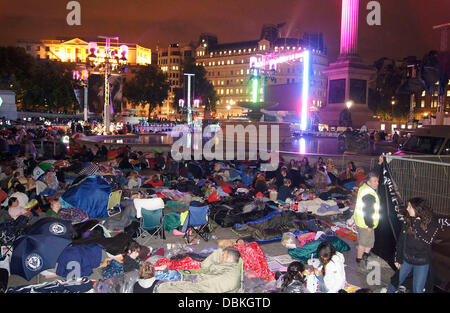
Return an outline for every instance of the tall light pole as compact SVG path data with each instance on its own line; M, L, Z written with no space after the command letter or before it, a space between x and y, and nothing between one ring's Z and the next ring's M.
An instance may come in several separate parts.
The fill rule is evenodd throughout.
M126 71L128 47L124 45L120 46L120 53L123 57L119 57L119 51L110 48L110 41L113 40L119 41L119 37L114 37L98 36L98 37L106 40L105 48L105 52L103 56L95 54L99 52L97 50L97 44L94 42L90 42L89 45L90 54L87 62L89 67L94 68L98 71L104 73L105 80L104 81L104 114L103 118L104 122L105 132L108 133L110 129L110 91L109 78L113 72L120 73Z
M187 121L188 125L191 125L192 123L192 115L191 96L191 78L196 75L195 74L187 73L183 74L188 77L188 81L187 86L188 86L187 95Z

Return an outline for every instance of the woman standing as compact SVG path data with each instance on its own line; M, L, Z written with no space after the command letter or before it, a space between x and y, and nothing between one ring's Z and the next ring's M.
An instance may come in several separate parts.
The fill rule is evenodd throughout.
M439 225L430 208L425 204L425 200L421 198L413 198L408 201L407 212L402 230L397 243L395 262L396 267L399 269L399 281L397 287L390 285L387 291L389 294L395 292L399 286L403 283L412 270L414 275L413 282L413 293L423 293L426 282L428 277L429 265L431 261L431 245L439 229Z

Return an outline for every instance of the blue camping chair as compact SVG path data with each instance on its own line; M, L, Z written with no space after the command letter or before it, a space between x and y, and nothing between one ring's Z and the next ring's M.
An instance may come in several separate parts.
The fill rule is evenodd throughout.
M185 233L184 238L186 239L187 243L191 243L196 236L198 235L207 242L211 237L208 218L209 212L209 206L207 205L199 207L190 204L188 214L185 220L181 231Z
M142 216L140 220L140 233L139 238L151 237L159 235L165 241L164 223L164 219L163 208L151 209L141 208L141 214ZM145 245L145 242L142 244Z

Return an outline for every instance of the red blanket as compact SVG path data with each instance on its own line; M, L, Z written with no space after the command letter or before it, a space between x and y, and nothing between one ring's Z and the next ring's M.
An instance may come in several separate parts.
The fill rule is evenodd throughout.
M190 269L197 269L201 268L201 262L195 260L189 257L184 258L179 260L171 260L165 257L164 257L160 259L154 264L154 267L160 267L166 265L168 267L164 270Z
M234 247L240 251L242 260L244 261L244 270L254 272L256 276L265 280L275 280L275 276L273 272L271 272L268 266L264 253L259 245L255 242L251 242L251 243L243 245L235 245Z

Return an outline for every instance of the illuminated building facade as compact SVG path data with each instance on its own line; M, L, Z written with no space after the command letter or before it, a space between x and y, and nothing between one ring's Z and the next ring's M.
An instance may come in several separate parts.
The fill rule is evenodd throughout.
M169 115L176 111L174 104L175 93L177 89L183 88L184 76L183 77L182 65L185 59L194 56L194 48L189 45L183 45L178 43L174 43L165 48L158 48L157 51L158 57L157 64L163 73L167 74L167 78L170 85L169 95L168 99L164 101L159 113L162 115Z
M195 52L196 64L204 66L207 72L207 77L213 85L220 99L216 106L216 116L220 118L243 115L248 110L236 105L240 102L252 102L250 61L251 57L260 57L265 55L298 51L306 49L310 50L311 66L309 100L310 105L320 107L326 104L327 78L321 73L328 65L327 51L323 44L322 34L305 34L303 38L282 38L279 31L279 27L274 25L264 25L259 39L249 41L219 44L216 36L209 34L202 34ZM266 86L275 85L294 84L301 83L303 75L303 67L300 60L292 62L286 62L278 65L274 81L268 81ZM259 92L264 95L264 87L260 86Z
M86 40L78 38L67 40L63 39L59 40L49 40L31 41L19 40L16 46L23 47L27 53L33 56L37 59L46 59L64 62L85 63L87 58L90 53L88 47L89 42L96 42L98 49L98 55L104 55L105 49L105 42L101 41L97 38L94 40ZM129 65L144 65L151 64L152 56L151 49L143 47L133 43L117 43L117 51L120 45L128 45L128 59ZM111 42L111 48L115 48L116 42Z

